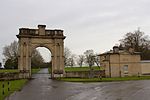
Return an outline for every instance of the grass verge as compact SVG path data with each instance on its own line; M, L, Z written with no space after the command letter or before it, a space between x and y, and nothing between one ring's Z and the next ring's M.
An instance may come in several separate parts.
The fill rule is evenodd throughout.
M4 81L0 81L0 100L4 100L5 97L8 96L15 91L17 91L21 90L21 89L27 81L27 79L21 79L23 80L18 80ZM9 81L9 85L8 83ZM4 85L4 89L3 87ZM9 91L8 89L9 87Z
M18 72L18 69L0 69L0 73L7 72Z
M135 76L131 77L125 77L119 78L121 77L115 78L100 78L102 79L98 78L90 78L92 79L88 78L58 78L58 80L70 82L108 82L121 81L125 81L138 80L150 80L150 76L142 76L138 77Z
M18 72L18 69L0 69L0 73L6 72L10 73L14 72ZM39 70L40 72L40 68L32 68L31 72L33 73L31 74L34 74L38 72Z

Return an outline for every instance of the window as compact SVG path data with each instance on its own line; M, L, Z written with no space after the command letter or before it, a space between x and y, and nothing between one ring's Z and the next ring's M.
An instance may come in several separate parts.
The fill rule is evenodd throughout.
M128 72L128 65L124 65L123 70L126 75Z

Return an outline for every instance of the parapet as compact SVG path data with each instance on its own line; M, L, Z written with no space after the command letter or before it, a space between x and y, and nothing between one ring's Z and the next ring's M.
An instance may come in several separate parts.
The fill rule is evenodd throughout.
M24 28L20 28L19 31L19 35L25 35L38 36L65 36L63 34L63 30L55 29L53 30L45 29L46 27L46 25L38 25L38 29L34 29Z

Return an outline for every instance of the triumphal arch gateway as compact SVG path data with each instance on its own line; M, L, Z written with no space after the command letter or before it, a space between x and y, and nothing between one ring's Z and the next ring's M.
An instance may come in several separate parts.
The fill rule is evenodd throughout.
M31 58L33 50L37 48L38 47L45 47L50 50L50 51L52 55L51 57L52 61L52 72L51 74L52 78L57 77L59 75L63 75L64 73L64 41L65 37L63 33L63 30L56 30L45 29L46 27L46 25L38 25L38 29L20 28L19 31L19 35L18 33L17 37L19 40L18 58L18 69L20 73L20 78L30 78L31 76Z

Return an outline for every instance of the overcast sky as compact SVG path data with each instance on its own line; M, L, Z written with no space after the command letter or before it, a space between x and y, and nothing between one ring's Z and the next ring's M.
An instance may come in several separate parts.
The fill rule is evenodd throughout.
M89 49L93 49L95 52L100 53L111 49L114 45L119 43L118 40L122 38L125 33L136 30L139 26L143 32L150 36L150 0L1 0L0 5L0 62L2 58L2 48L6 45L10 44L12 41L17 40L16 36L18 33L19 28L25 27L32 28L37 28L37 24L44 24L50 29L63 29L64 33L67 37L65 40L65 45L74 53L78 54L82 54L85 50Z

